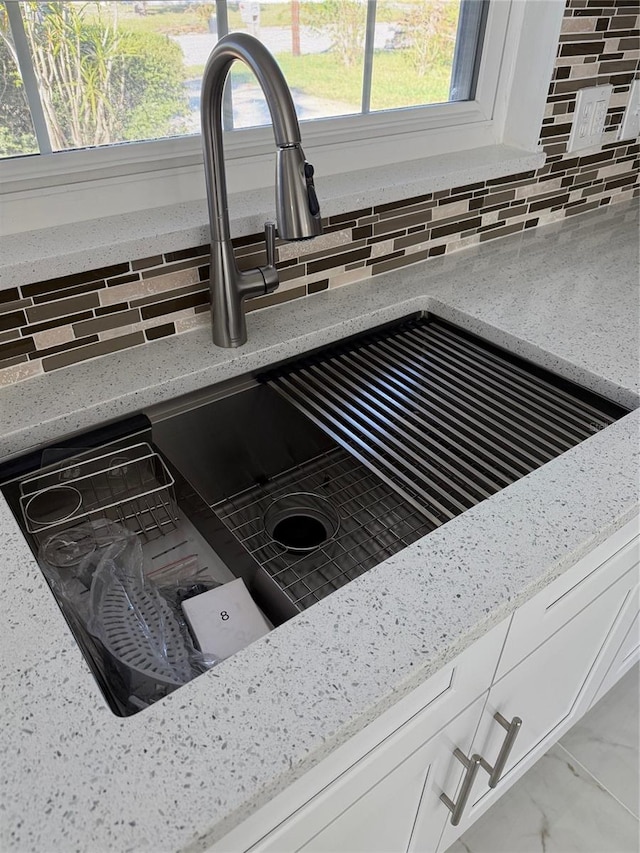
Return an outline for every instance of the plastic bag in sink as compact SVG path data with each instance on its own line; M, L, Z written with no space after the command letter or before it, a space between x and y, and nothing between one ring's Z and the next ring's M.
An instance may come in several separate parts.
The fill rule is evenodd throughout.
M99 643L108 658L112 675L109 679L111 686L127 693L125 701L135 697L138 704L146 705L165 695L215 664L217 660L203 655L195 649L178 603L162 595L160 590L144 576L142 546L139 538L124 527L106 519L98 519L58 533L44 542L40 550L41 563L59 601L90 636Z

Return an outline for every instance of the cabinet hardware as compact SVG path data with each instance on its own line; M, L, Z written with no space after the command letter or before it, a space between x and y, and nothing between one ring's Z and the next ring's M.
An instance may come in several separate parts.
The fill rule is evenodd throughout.
M453 755L461 762L466 769L466 771L459 794L457 803L455 803L444 793L440 794L440 799L447 807L451 813L450 821L453 826L457 826L460 822L461 818L469 797L478 770L485 762L481 755L475 754L468 759L460 749L456 748Z
M490 774L489 785L490 788L495 788L499 782L513 746L522 725L522 720L518 717L514 717L510 722L503 717L499 712L495 712L494 718L507 732L506 736L503 743L495 763L492 767L482 758L481 766Z

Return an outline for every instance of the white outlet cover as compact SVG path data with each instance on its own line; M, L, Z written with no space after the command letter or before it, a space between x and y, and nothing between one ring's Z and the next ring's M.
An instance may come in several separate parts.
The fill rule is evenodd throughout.
M611 85L592 87L579 90L577 97L572 126L567 148L568 152L584 149L600 144L612 89Z
M637 78L633 83L630 92L629 101L625 111L623 121L619 131L617 139L620 140L633 139L640 135L640 82Z

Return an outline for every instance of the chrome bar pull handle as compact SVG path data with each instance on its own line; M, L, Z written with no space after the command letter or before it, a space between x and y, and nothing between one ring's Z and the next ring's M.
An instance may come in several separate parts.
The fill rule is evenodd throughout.
M522 720L518 717L514 717L510 722L506 719L497 711L493 717L507 732L507 733L495 763L492 768L483 758L482 767L490 774L489 785L490 788L495 788L500 780L514 743L522 725Z
M451 813L450 821L453 826L457 826L460 822L469 797L478 770L484 763L482 756L475 754L468 759L461 750L456 748L453 755L461 762L466 770L456 804L444 793L440 794L440 799L447 807Z

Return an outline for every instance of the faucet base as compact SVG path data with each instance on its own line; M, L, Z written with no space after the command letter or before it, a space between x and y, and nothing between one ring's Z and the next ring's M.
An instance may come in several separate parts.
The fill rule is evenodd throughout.
M228 317L220 319L220 312L216 312L215 308L212 309L213 343L217 346L225 348L236 348L242 346L247 340L247 333L245 317L242 304L234 314L233 333L229 327Z

